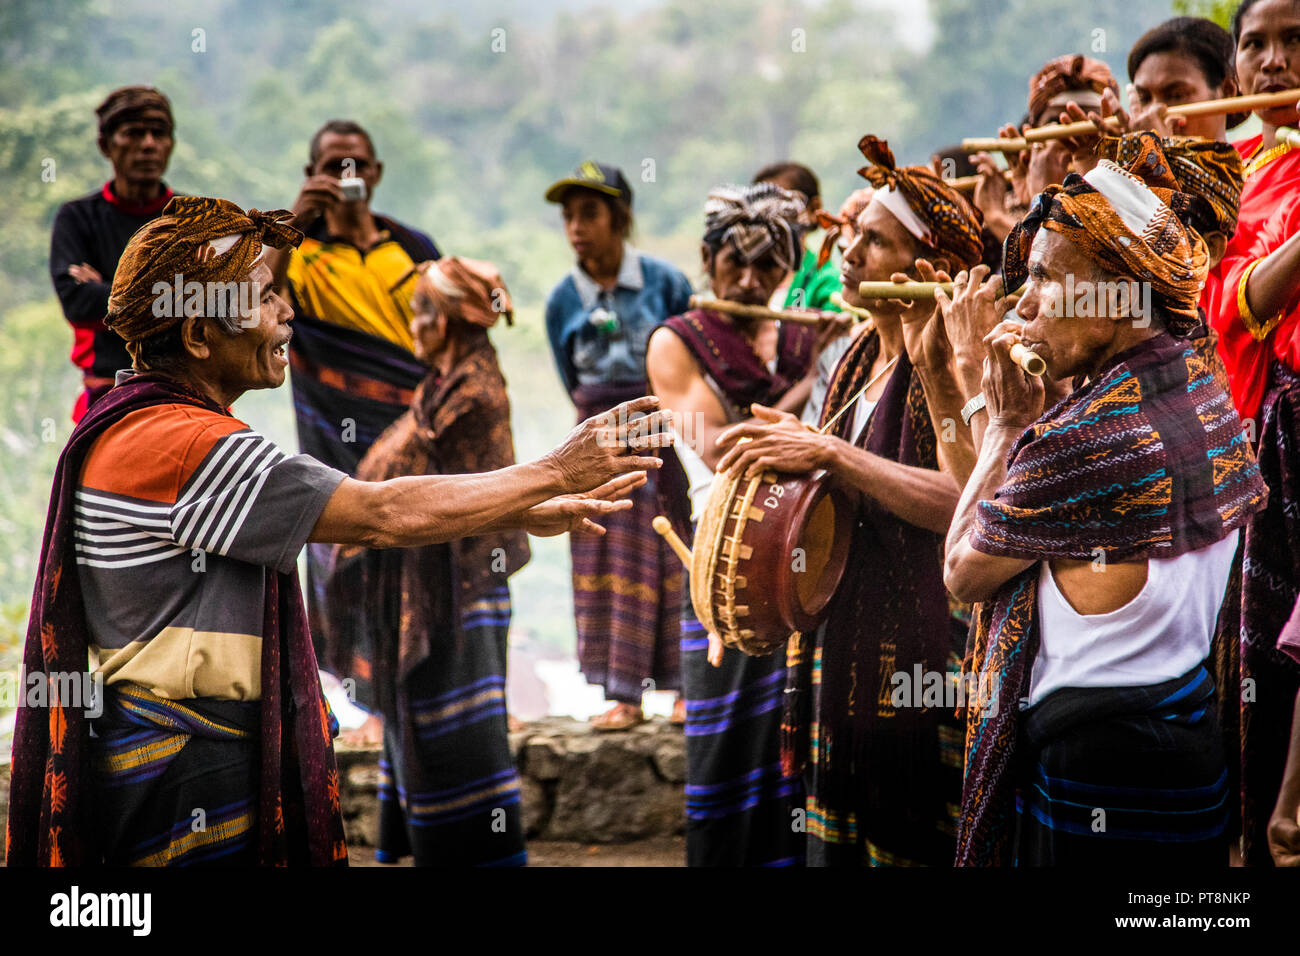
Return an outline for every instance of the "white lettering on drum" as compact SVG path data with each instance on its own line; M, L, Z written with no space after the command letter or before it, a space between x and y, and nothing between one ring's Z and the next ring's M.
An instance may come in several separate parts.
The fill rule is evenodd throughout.
M779 507L780 503L779 499L784 496L785 489L784 485L778 484L771 484L768 496L764 501L764 506L769 509L775 509Z

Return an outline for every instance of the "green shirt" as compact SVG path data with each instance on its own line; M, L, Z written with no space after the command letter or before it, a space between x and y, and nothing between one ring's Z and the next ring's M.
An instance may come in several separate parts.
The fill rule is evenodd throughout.
M832 257L820 270L816 268L817 253L806 249L801 263L790 284L784 305L787 308L797 306L821 310L830 308L830 295L840 290L839 268Z

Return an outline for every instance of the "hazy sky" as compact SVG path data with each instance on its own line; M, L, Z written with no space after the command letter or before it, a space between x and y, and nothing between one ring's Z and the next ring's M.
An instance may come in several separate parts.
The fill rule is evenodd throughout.
M601 8L613 9L626 14L663 5L664 0L388 0L384 5L390 8L409 9L415 17L431 19L446 11L454 12L465 24L472 25L507 19L531 23L547 23L561 10L572 13ZM895 19L903 28L902 35L910 48L922 49L928 46L933 33L928 16L928 0L854 0L857 5L866 9L879 8L883 16ZM93 6L99 11L111 14L115 12L148 12L157 9L162 0L95 0ZM202 19L202 5L196 6L196 16ZM764 6L763 0L754 0L756 10ZM812 5L820 5L824 0L805 0Z
M625 12L638 11L662 5L662 0L521 0L436 0L420 5L425 9L436 11L447 9L458 11L467 22L503 17L533 22L550 20L558 9L573 12L605 7ZM896 19L903 28L902 34L909 46L921 49L928 46L933 32L930 26L927 0L855 0L857 5L866 9L879 8L883 15ZM765 6L762 0L755 0L755 9ZM820 5L821 0L807 0L812 5Z

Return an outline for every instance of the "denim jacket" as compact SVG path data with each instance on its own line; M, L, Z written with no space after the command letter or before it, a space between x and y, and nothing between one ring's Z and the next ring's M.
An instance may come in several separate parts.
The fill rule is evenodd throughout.
M615 289L604 290L576 264L568 276L553 289L546 304L546 327L553 356L565 387L571 392L579 385L644 383L646 379L645 360L646 345L653 329L667 318L688 311L691 292L689 280L676 267L625 245Z

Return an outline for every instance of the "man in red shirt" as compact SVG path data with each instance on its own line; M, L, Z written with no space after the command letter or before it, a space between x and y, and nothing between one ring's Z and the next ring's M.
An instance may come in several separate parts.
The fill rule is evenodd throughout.
M113 177L92 193L64 204L56 215L51 240L50 275L65 316L75 332L71 360L82 371L84 388L73 410L73 421L79 421L90 405L112 386L115 373L132 365L121 337L104 325L109 293L119 260L131 236L146 223L157 217L174 193L162 180L173 148L174 125L170 103L165 95L152 87L134 86L113 90L98 108L98 147L113 166Z

